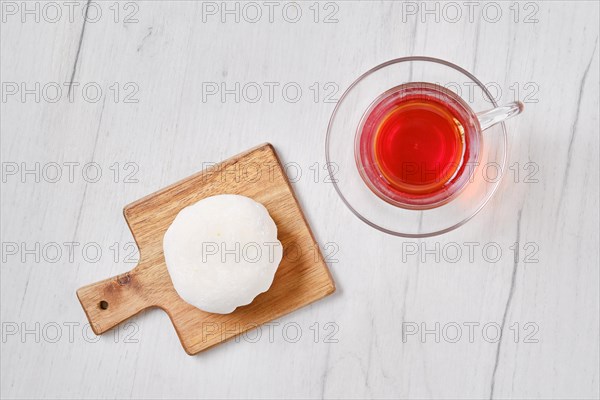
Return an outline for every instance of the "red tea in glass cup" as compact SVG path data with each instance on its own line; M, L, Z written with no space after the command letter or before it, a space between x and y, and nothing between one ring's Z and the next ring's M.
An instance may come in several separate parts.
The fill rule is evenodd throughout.
M416 82L398 86L385 92L374 101L364 115L358 128L355 141L355 157L360 174L364 181L377 196L396 206L411 209L428 209L440 206L453 199L467 185L478 161L482 143L482 129L478 117L462 99L454 93L438 85Z
M355 216L370 226L385 233L401 237L420 238L442 234L462 226L487 204L499 187L507 161L507 129L503 122L523 111L523 104L517 101L499 107L485 85L475 76L459 66L445 60L422 56L412 56L389 60L372 68L361 75L344 91L336 105L328 125L325 146L328 172L337 176L332 183L343 202ZM468 96L462 97L463 87L469 87ZM481 109L487 104L493 109ZM475 95L471 88L482 96Z

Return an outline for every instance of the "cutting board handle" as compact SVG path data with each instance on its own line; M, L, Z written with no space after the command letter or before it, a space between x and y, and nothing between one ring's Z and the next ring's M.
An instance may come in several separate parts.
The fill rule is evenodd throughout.
M155 305L150 296L150 292L144 289L143 276L137 268L129 272L92 284L83 287L77 290L77 295L84 310L94 333L100 335L145 309Z

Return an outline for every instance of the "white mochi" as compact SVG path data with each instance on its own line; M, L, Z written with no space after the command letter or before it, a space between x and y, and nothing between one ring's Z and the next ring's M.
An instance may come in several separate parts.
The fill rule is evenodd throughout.
M182 299L192 305L207 312L225 314L232 312L239 306L250 304L257 295L268 290L271 285L283 253L282 245L277 238L277 226L263 205L247 197L239 195L218 195L206 198L181 210L165 233L163 241L163 249L167 267L175 288Z

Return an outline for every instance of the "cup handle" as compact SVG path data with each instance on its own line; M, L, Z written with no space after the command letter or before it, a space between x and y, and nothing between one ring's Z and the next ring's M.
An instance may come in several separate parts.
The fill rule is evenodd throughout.
M476 115L479 121L481 128L481 130L485 130L496 124L504 121L523 112L524 108L524 103L517 101L492 109L478 113Z

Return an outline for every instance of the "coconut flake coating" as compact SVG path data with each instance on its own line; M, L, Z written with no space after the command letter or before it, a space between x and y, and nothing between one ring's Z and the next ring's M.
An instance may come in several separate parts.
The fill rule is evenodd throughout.
M225 314L232 312L237 307L251 303L257 295L268 290L271 285L283 253L281 244L277 239L277 226L263 205L247 197L239 195L218 195L206 198L181 210L165 233L163 241L163 250L167 267L175 288L182 299L192 305L207 312Z

